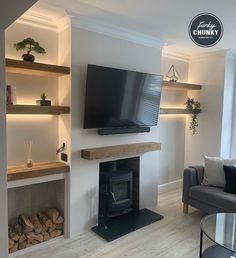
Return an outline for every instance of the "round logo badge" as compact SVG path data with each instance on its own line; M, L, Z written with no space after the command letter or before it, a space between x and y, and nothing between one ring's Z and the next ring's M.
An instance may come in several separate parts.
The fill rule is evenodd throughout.
M189 33L190 37L195 44L201 47L210 47L218 43L222 37L223 33L223 25L219 18L216 16L212 14L208 13L201 13L193 18L190 23L189 28Z

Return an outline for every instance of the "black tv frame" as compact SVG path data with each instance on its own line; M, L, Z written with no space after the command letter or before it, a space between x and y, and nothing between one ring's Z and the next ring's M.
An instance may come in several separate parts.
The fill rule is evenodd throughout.
M125 125L127 126L117 127L110 127L98 128L97 131L98 135L103 135L101 136L110 135L120 134L139 133L149 133L150 131L150 125ZM95 66L112 69L118 70L127 71L138 73L142 73L144 72L140 72L134 71L121 69L112 67L100 66L101 65L88 64L88 68L90 66ZM84 129L92 129L92 127L90 128L85 127ZM149 75L153 75L155 74L151 74ZM161 76L160 74L159 76Z

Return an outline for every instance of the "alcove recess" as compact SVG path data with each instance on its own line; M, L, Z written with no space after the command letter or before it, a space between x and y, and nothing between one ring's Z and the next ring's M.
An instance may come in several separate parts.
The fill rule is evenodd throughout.
M8 202L9 224L14 225L18 223L22 225L22 216L19 221L19 215L25 215L26 219L33 215L37 215L42 226L45 221L38 214L45 213L48 219L52 219L47 209L54 208L59 212L57 219L60 217L60 223L45 230L39 233L39 229L33 230L28 229L22 233L26 239L20 243L18 239L14 239L16 245L13 249L9 249L11 254L10 257L14 257L45 245L47 240L51 240L60 235L67 235L67 230L68 219L67 214L68 194L68 174L70 170L70 94L71 90L70 67L70 48L68 51L68 44L64 44L64 39L68 39L68 27L59 32L16 22L6 30L6 84L16 87L17 97L17 101L16 105L7 106L7 143L8 167L7 171L8 175ZM35 63L20 61L22 53L17 53L12 44L19 41L19 35L24 39L31 34L45 48L47 53L43 56L35 55L36 59ZM26 153L24 143L26 141L33 141L32 152L33 168L26 168ZM36 106L36 100L40 99L41 92L45 92L48 97L52 102L52 107L46 107ZM63 142L66 143L66 152L68 156L68 162L65 163L60 160L60 156L56 156L56 150L61 147ZM61 234L50 235L54 230L60 230ZM32 232L37 235L35 239ZM43 238L38 236L43 234Z
M163 83L162 100L165 99L169 99L168 103L161 103L160 111L160 115L184 115L191 114L191 112L187 111L184 106L184 102L185 102L188 96L187 93L189 91L200 91L202 88L202 86L197 84L189 83L177 82L173 82L164 80ZM173 106L173 101L181 102L180 101L181 98L182 100L181 105L177 104L176 106ZM184 95L184 100L183 98Z

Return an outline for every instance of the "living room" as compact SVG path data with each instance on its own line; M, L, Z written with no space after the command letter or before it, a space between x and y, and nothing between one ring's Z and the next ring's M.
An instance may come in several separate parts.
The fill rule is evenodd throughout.
M204 251L213 241L219 248L212 251L223 257L232 257L235 251L234 224L231 218L220 217L220 233L224 229L229 235L213 237L206 230L208 221L203 219L208 214L236 212L235 193L225 193L223 189L228 181L223 166L233 167L236 149L235 120L235 65L233 15L235 4L232 0L225 6L219 1L191 3L187 1L169 1L169 6L163 1L151 1L147 4L137 0L120 3L113 1L72 1L24 0L20 5L14 0L2 4L1 45L6 47L1 49L0 86L0 202L1 216L0 257L173 257L198 257L200 245L205 254L201 257L215 257ZM201 13L208 13L218 26L221 34L210 46L201 46L191 32L191 26ZM131 126L122 125L109 116L109 126L102 121L112 108L132 122ZM27 50L25 39L38 48L30 51L36 60L21 61ZM132 85L123 93L117 91L125 85ZM114 189L107 193L102 193L104 185ZM126 194L126 201L116 201ZM143 89L147 83L152 90ZM217 179L213 172L217 170L219 174ZM109 210L104 202L110 202ZM181 14L184 5L187 11ZM124 219L133 215L130 221ZM132 113L132 118L128 117L127 113ZM205 172L201 169L205 164Z

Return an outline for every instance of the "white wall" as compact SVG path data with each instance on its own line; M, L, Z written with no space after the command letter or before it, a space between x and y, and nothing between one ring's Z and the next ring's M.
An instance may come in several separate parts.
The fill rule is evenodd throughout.
M159 132L158 127L153 127L150 133L107 136L98 136L95 130L83 130L83 123L84 105L85 95L86 73L88 63L145 72L161 74L161 49L155 49L139 45L126 41L110 37L76 28L72 26L72 122L72 140L71 183L71 236L75 235L90 227L96 223L98 194L98 180L99 174L98 165L98 161L88 161L80 158L80 150L84 148L132 143L150 141L160 141ZM159 160L160 152L154 152L141 155L142 170L141 175L141 198L140 203L141 207L154 206L156 203L158 176L161 161Z
M18 0L9 0L7 1L1 1L0 7L1 27L3 29L5 29L12 23L20 16L29 8L35 3L39 0L26 0L20 1L20 5Z
M233 113L232 122L231 137L232 135L231 142L231 147L230 156L232 157L236 157L236 114L235 116L236 112L236 91L234 87L234 93L233 98L234 96L233 103ZM236 70L234 70L234 75L236 79ZM235 82L235 88L236 86L236 80Z
M185 166L203 163L203 155L214 156L220 156L221 152L222 119L223 113L223 103L225 76L225 68L226 52L213 52L215 53L205 55L190 61L189 66L189 81L204 86L200 92L194 91L191 92L190 96L195 98L196 100L200 100L202 108L202 112L199 116L198 120L199 126L196 135L193 136L191 131L188 128L191 117L187 117L185 155Z
M68 43L71 38L71 30L70 25L62 30L59 34L59 64L71 67L71 47ZM65 152L67 153L68 157L68 163L71 164L71 114L59 115L59 144L66 142L66 148ZM71 76L67 75L59 78L59 104L66 106L71 106ZM65 219L64 230L64 234L69 237L70 233L70 177L70 172L65 177L65 194L64 198L65 202L65 210L64 215Z
M5 95L6 97L5 86L5 57L4 44L5 46L4 37L4 31L1 27L0 32L0 45L2 46L0 49L0 106L0 161L0 207L1 215L0 226L1 230L0 239L0 258L7 258L8 248L8 229L7 224L8 226L7 203L7 187L6 164L6 100Z
M189 65L187 59L186 61L172 57L174 58L169 57L171 56L165 56L167 55L163 54L162 63L162 70L165 80L165 77L169 70L173 64L178 73L179 77L178 81L181 82L188 82L188 71Z
M222 125L221 140L221 157L228 158L230 158L231 154L231 150L233 150L234 138L233 124L234 114L234 99L235 77L236 66L235 59L235 55L229 52L226 53L225 66L225 73L224 88L223 109Z
M186 102L187 95L187 91L185 90L176 90L163 88L161 102L161 106L164 107L184 107L184 103ZM162 73L164 76L164 78L172 64L174 65L179 74L179 82L188 82L188 72L189 66L188 62L183 61L175 59L168 58L164 56L162 58Z
M7 28L6 33L6 54L8 58L21 59L21 56L27 51L16 51L13 44L23 40L28 37L30 37L39 42L40 45L45 48L46 54L43 55L32 52L35 57L35 62L42 62L52 64L58 64L58 34L56 31L48 30L41 28L23 24L19 22L16 22Z
M165 115L161 117L159 125L159 131L158 133L160 141L162 144L162 149L160 153L160 161L158 171L158 185L161 185L182 179L183 175L184 164L185 142L185 126L186 116L179 116Z
M186 115L161 115L160 120L159 126L159 130L160 140L162 144L162 150L160 153L160 167L158 177L158 181L159 185L169 183L178 180L182 179L184 164L185 142L185 133ZM187 98L187 91L183 90L163 89L162 93L161 102L161 107L184 107L184 104ZM162 74L165 76L172 64L174 65L179 74L179 82L188 82L188 62L180 60L168 58L164 56L162 58Z

